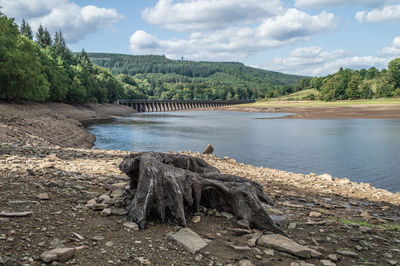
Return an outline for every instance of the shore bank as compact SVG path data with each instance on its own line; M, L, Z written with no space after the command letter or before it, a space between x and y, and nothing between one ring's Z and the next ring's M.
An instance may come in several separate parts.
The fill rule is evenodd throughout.
M302 101L271 101L267 102L257 102L253 104L247 104L223 107L219 110L247 112L272 113L292 113L296 115L286 117L289 119L400 119L400 102L395 101L371 102L366 101L358 102L324 102Z
M135 113L133 109L125 106L114 104L96 104L74 105L59 103L47 103L17 102L0 102L0 142L19 142L29 144L57 145L63 147L77 147L88 148L93 146L95 139L82 125L97 120L108 119L117 116L122 116Z

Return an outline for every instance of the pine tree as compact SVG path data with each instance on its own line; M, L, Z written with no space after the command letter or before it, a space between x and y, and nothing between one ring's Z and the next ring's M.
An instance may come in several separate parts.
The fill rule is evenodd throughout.
M66 42L61 31L55 33L53 45L52 47L56 57L60 56L59 57L69 64L72 64L73 62L72 52L66 44Z
M44 49L45 48L52 45L52 41L51 36L48 30L41 25L40 25L36 34L36 42L40 47Z
M33 35L31 27L27 22L26 23L24 19L23 19L22 23L20 27L20 34L21 34L26 37L30 39L31 40L33 39Z

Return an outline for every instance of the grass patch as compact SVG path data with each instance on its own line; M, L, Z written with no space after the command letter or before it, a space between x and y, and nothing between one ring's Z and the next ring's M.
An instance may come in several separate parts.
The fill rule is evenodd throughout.
M380 228L390 231L395 231L400 232L400 225L392 224L388 224L390 225L379 225L376 227Z
M333 218L335 217L330 217L330 219L341 222L341 223L350 225L355 224L357 224L361 226L364 226L372 228L377 228L390 231L395 231L400 232L400 225L394 224L388 224L376 225L370 224L367 222L357 221L353 221L344 219L340 220Z
M357 224L361 226L372 227L374 227L374 225L372 225L366 222L357 221L345 220L340 220L341 223L346 224Z

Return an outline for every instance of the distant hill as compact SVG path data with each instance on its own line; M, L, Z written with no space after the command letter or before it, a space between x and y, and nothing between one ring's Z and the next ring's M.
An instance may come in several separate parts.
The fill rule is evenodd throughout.
M241 63L231 62L216 62L177 60L170 60L164 56L150 55L139 55L141 56L132 55L101 53L88 53L88 55L93 62L98 65L109 69L114 74L124 74L131 75L153 73L159 73L164 74L173 73L193 78L197 77L206 78L211 78L224 74L228 76L232 76L238 79L249 82L260 82L275 85L287 85L295 83L302 78L301 76L291 75L270 71L248 67Z
M301 76L291 75L249 67L241 63L229 62L215 62L179 60L170 60L164 56L150 55L141 55L143 56L104 53L87 53L92 62L102 67L109 69L113 74L118 75L123 74L135 78L134 86L138 87L137 96L162 99L178 99L182 98L191 99L254 99L264 97L267 92L277 87L294 84L303 77ZM139 88L143 82L150 84L151 88Z

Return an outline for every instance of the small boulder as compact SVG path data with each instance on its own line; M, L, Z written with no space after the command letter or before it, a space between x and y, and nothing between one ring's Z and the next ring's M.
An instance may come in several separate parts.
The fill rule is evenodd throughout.
M62 262L67 260L74 256L75 252L75 249L73 248L57 248L43 252L40 257L42 261L46 263L50 263L54 261Z
M188 228L183 228L169 237L173 240L174 240L180 244L190 252L193 254L197 253L200 250L208 245L208 243L197 234L190 229Z
M321 254L305 246L299 244L288 238L281 235L275 234L271 234L269 235L264 235L258 240L257 244L269 248L273 248L279 251L282 251L302 258L317 257Z
M214 149L211 144L208 144L204 151L203 150L203 154L204 154L208 155L213 153Z

